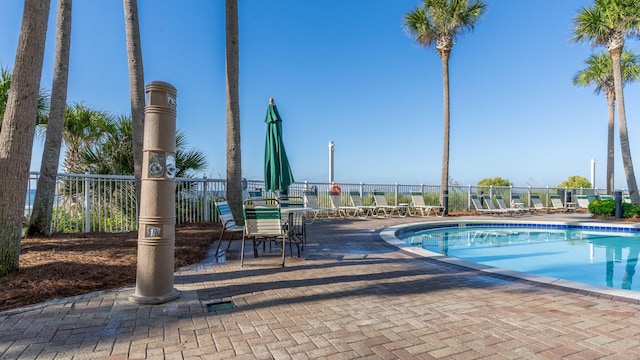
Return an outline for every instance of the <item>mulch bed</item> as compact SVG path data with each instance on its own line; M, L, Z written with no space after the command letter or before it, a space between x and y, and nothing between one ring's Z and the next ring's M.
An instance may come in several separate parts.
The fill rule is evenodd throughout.
M48 238L26 238L21 241L20 270L0 278L0 311L16 308L56 298L72 296L95 291L112 289L135 284L136 280L137 254L137 231L119 233L108 233L100 232L67 234L69 233L57 233ZM198 263L204 259L213 239L217 239L221 226L217 223L198 223L177 225L175 236L175 268Z

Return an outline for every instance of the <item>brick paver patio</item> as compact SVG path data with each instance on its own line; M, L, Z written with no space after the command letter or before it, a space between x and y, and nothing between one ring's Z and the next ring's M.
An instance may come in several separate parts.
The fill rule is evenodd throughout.
M379 231L392 224L425 220L421 218L393 218L387 219L317 221L308 227L308 244L301 258L287 258L287 268L280 268L278 255L249 258L242 269L237 259L239 242L234 243L229 259L221 265L211 260L177 271L174 286L182 292L179 300L156 306L133 304L126 299L133 291L133 287L58 300L26 308L0 313L0 359L7 359L287 359L425 359L440 358L473 359L640 359L640 306L634 302L492 276L476 271L423 258L401 251L381 240ZM208 311L207 304L228 301L234 304L235 308ZM533 219L549 218L546 214Z

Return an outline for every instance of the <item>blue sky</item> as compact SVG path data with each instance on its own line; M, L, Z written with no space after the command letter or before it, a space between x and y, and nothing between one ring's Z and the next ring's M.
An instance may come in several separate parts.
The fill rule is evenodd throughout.
M339 183L365 183L439 184L442 155L442 71L440 59L432 49L419 48L403 29L403 16L420 4L420 0L239 0L240 30L240 92L243 176L250 179L262 179L265 130L264 119L269 98L274 97L282 118L285 142L296 181L328 181L328 141L335 141L335 180ZM487 11L474 30L458 39L450 60L451 94L451 144L450 177L460 185L475 184L482 178L501 176L517 185L554 186L573 174L590 178L590 159L596 159L596 186L604 188L607 109L604 97L595 95L591 89L573 87L571 79L592 52L603 50L571 42L573 18L590 0L487 0ZM172 83L178 90L178 128L185 132L190 145L207 154L206 176L217 178L226 175L224 32L224 1L204 0L138 0L146 83L157 80ZM130 108L122 0L76 0L73 5L73 27L68 102L80 102L117 114L129 114ZM0 66L13 66L20 25L23 0L5 0L0 15ZM625 87L628 126L636 174L640 172L640 83ZM55 15L52 11L41 87L50 89L53 61ZM616 187L626 188L619 147L616 141ZM43 140L36 139L31 169L39 170ZM630 41L627 47L640 53L640 42Z

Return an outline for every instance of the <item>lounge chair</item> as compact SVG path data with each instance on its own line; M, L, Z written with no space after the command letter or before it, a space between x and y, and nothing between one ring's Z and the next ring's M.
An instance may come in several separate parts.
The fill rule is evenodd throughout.
M369 216L373 215L374 208L376 207L372 206L365 205L360 195L359 191L355 191L351 190L353 191L349 191L349 198L352 206L358 208L356 215L360 218L365 219Z
M588 209L590 202L590 200L588 196L586 195L576 195L577 203L578 203L578 207L586 209Z
M573 208L564 206L564 205L559 195L550 195L550 199L554 210L557 210L563 212L570 212L574 210Z
M520 211L516 209L506 208L504 209L500 208L496 208L491 198L488 194L483 194L482 199L486 205L488 210L490 210L493 214L500 215L505 215L514 216L522 213Z
M476 194L471 194L470 197L470 201L473 206L476 213L477 214L488 214L492 215L496 214L496 212L490 209L484 208L480 199Z
M374 200L374 213L378 216L389 216L393 214L393 212L397 212L400 217L405 217L408 211L408 206L394 206L387 203L385 194L383 191L375 190L372 192ZM382 215L379 214L382 210Z
M507 210L512 211L515 213L513 214L519 215L523 214L529 210L523 206L516 206L518 205L511 207L507 206L504 200L500 194L496 194L495 193L494 198L495 199L499 209L503 209Z
M222 230L218 239L216 248L215 257L217 262L219 257L221 256L220 249L221 244L224 238L225 233L231 233L228 240L228 244L224 252L226 254L230 248L233 233L244 232L244 226L238 225L235 218L234 218L228 203L227 201L216 201L215 205L218 212L220 221L222 225Z
M409 210L413 213L411 214L416 216L419 214L424 217L428 216L433 212L434 215L438 217L442 217L444 213L444 207L440 206L436 206L426 205L422 192L411 191L411 201Z
M544 211L547 213L549 212L551 208L544 205L541 200L538 194L531 193L530 197L536 211Z
M330 197L333 208L333 215L336 217L342 217L347 218L345 217L355 216L358 210L358 208L354 206L346 206L342 205L342 199L340 194L334 193L330 193Z
M250 237L253 241L254 256L257 258L258 254L257 248L258 242L271 241L282 242L282 267L285 267L285 252L287 240L287 233L282 226L281 217L280 205L278 201L274 199L270 199L265 204L257 205L252 204L250 200L246 200L243 205L245 221L245 230L243 234L241 252L241 266L243 266L244 258L245 240Z
M612 195L611 195L601 195L599 196L600 200L612 200L613 202L614 198Z
M322 218L327 219L329 213L331 209L323 207L320 207L318 201L316 193L314 191L306 190L303 193L304 206L310 209L306 212L310 215L306 218L308 218L310 223L313 223L318 217Z

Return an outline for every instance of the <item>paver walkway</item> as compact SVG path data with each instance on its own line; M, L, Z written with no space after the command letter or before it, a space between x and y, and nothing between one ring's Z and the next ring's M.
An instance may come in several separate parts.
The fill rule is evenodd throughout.
M251 259L241 269L234 250L225 264L216 264L211 260L177 271L174 286L182 292L179 299L163 305L137 305L126 300L134 288L88 294L0 314L0 359L7 359L256 359L420 359L443 358L468 359L640 359L640 305L530 283L499 278L405 253L382 241L378 234L381 229L396 223L422 221L419 217L386 219L317 221L308 227L309 243L301 258L287 258L287 268L278 267L278 255ZM229 300L237 307L210 312L206 304Z

